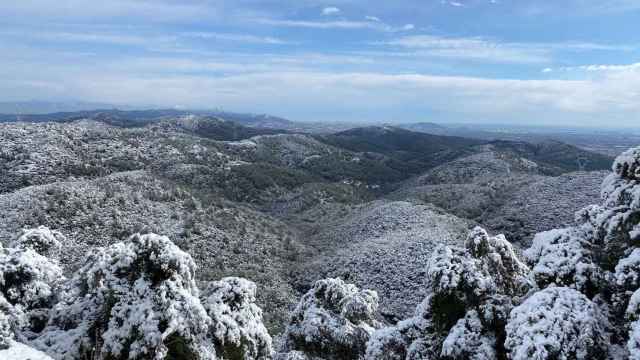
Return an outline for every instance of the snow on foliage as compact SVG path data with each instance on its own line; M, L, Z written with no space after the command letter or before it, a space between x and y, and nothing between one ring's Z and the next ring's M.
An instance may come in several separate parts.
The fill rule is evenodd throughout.
M640 359L640 321L636 321L631 324L630 329L629 336L629 340L627 343L627 349L629 352L629 360L636 360Z
M62 246L62 242L66 241L66 238L59 232L44 226L41 226L37 228L23 230L23 234L18 239L12 243L12 247L19 249L31 249L44 256L54 259L57 259Z
M477 227L470 232L465 245L465 249L446 247L436 249L427 267L427 277L432 291L439 296L450 295L467 305L476 304L492 294L523 295L531 284L527 278L529 270L527 266L518 259L510 243L501 235L490 237L484 229Z
M583 218L583 223L588 225L592 230L593 241L599 245L599 264L604 270L613 272L609 278L610 282L601 290L605 293L611 293L611 304L615 315L612 321L617 324L619 330L626 330L628 338L626 345L630 359L640 359L640 247L640 148L635 148L627 151L618 157L613 164L613 174L609 175L603 184L601 193L603 200L603 205L592 209Z
M209 329L210 337L214 339L217 351L224 359L268 359L272 354L272 340L262 321L262 310L255 304L256 298L256 285L252 282L245 279L234 277L229 277L221 280L209 283L203 294L203 304L212 321Z
M432 304L433 296L429 296L416 308L415 315L410 318L399 322L394 326L383 328L374 332L367 346L366 353L366 359L394 360L415 359L427 359L436 358L440 352L440 345L443 340L440 335L436 323L433 318Z
M3 310L0 310L0 350L5 349L9 347L14 336L12 331L10 322L8 317Z
M552 284L559 286L566 286L575 288L586 293L591 293L599 284L601 273L598 266L594 263L591 245L582 232L574 228L556 229L540 233L535 236L531 247L524 252L524 256L532 266L532 276L538 287L544 288Z
M459 295L462 301L471 300L474 298L483 296L494 291L496 285L490 275L482 272L480 260L475 258L471 258L464 249L454 248L444 246L436 249L432 257L428 266L428 275L430 286L436 294L446 294Z
M640 147L628 150L617 157L613 165L613 170L616 175L620 177L625 178L629 180L640 180Z
M460 319L450 331L442 346L442 356L457 359L482 360L497 358L496 351L496 338L494 334L485 332L482 322L477 312L472 310L468 312L464 318Z
M311 358L326 359L359 359L364 356L366 344L374 330L380 326L377 320L378 297L376 292L369 290L360 290L354 285L346 283L339 279L325 279L317 281L313 287L304 295L293 312L283 338L283 344L279 358L284 359L297 359L304 355Z
M625 312L625 318L629 321L628 330L628 334L629 338L627 342L627 348L630 355L630 359L640 359L640 289L637 289L631 296L628 302L628 305Z
M49 320L44 330L30 343L57 359L163 359L167 358L248 360L269 359L272 353L271 340L262 321L262 310L255 304L256 284L240 278L228 278L210 283L201 299L195 279L196 266L190 255L182 251L166 237L153 234L135 234L127 242L96 249L89 255L85 264L64 286L58 295L59 301L51 308ZM14 251L33 253L31 249Z
M614 172L606 178L603 184L601 194L603 201L602 206L592 209L585 222L593 228L594 241L603 247L603 255L602 264L607 270L611 270L629 247L635 247L640 245L640 187L638 175L638 164L640 160L640 148L635 148L624 153L615 160L613 167Z
M616 266L614 275L615 277L616 284L625 290L630 291L640 288L640 249L634 249L630 255L620 260Z
M12 330L15 334L17 339L21 341L32 338L46 325L49 311L56 299L56 290L64 279L62 269L55 263L30 248L1 248L0 253L0 312L4 311L9 320Z
M550 287L532 295L523 303L512 311L506 329L507 335L505 346L509 352L509 357L514 360L543 359L601 359L606 358L606 346L609 342L605 330L606 321L595 304L584 295L574 289L563 287Z
M541 290L524 303L541 299L558 286L575 289L571 296L558 300L560 304L569 303L577 308L576 313L590 311L593 303L580 304L584 299L592 299L601 310L603 321L611 323L612 340L608 351L620 351L626 344L627 354L620 352L618 356L640 359L640 147L621 154L613 163L613 172L603 182L601 192L602 204L588 206L576 214L576 225L570 228L547 231L536 236L532 247L524 252L532 267L532 277ZM585 323L583 328L561 327L554 336L562 335L567 348L575 347L576 354L583 354L602 347L595 333L600 330ZM593 330L594 342L581 344L582 336ZM573 316L574 308L563 309L565 316ZM544 359L544 352L559 351L551 348L545 350L541 347L538 351ZM519 351L525 351L526 345L517 345ZM577 301L577 294L586 298ZM510 330L519 325L510 323ZM518 314L515 309L512 317ZM521 358L528 356L524 352Z
M466 242L466 248L473 258L480 259L483 273L490 275L495 282L496 289L498 293L518 296L527 291L530 285L528 278L529 269L516 255L511 244L506 239L503 235L497 235L491 238L486 231L479 227L477 227L470 232Z
M61 301L54 307L49 324L35 343L38 347L57 358L66 359L76 359L88 357L100 359L133 359L137 358L162 359L168 356L189 359L215 358L214 350L204 339L211 321L199 300L199 292L194 278L195 264L190 255L182 251L167 238L154 234L142 235L136 234L125 243L118 243L106 248L98 248L89 257L85 265L79 270L60 295Z
M427 278L430 294L416 310L414 317L403 321L393 327L380 330L375 333L367 348L367 357L373 359L416 359L446 357L458 359L476 358L481 359L491 359L498 355L493 344L503 335L505 323L514 301L525 295L531 286L528 276L529 269L517 257L511 245L502 235L490 237L482 228L475 228L469 233L464 249L444 246L437 249L430 260L427 269Z
M303 352L299 351L289 351L291 352L276 354L275 360L280 360L317 360L312 358L311 358L306 355Z
M464 249L441 247L434 252L427 268L428 284L436 298L441 299L443 303L454 304L459 304L465 309L480 306L486 302L502 295L517 297L524 295L531 286L528 277L529 268L518 259L510 243L501 235L490 237L484 229L477 227L469 233Z

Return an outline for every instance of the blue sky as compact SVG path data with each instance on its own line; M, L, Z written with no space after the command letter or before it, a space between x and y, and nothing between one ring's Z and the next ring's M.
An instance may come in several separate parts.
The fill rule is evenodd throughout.
M101 0L20 0L0 4L0 101L41 100L79 100L143 106L210 108L273 114L304 121L449 122L484 122L539 125L638 126L640 118L640 0L412 0L380 1L350 0L320 1L232 0Z

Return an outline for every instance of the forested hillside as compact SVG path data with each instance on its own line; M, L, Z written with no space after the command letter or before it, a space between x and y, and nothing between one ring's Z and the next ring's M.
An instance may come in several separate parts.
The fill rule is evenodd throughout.
M0 237L3 247L0 259L0 332L5 353L30 348L36 356L64 359L186 358L257 359L464 359L521 358L538 350L560 355L564 350L522 348L528 334L519 322L529 306L552 309L541 316L571 316L553 309L567 306L579 313L598 312L578 325L601 342L584 344L567 329L567 347L586 354L625 353L629 320L613 321L627 295L616 295L615 268L632 250L634 235L615 235L616 230L635 234L633 192L636 153L629 153L615 162L616 173L608 177L603 210L578 213L595 228L573 225L573 213L599 200L598 188L606 175L604 157L565 145L498 142L422 134L394 128L363 128L322 136L241 124L225 119L195 114L172 116L163 113L141 123L96 116L33 123L15 122L0 124ZM572 158L589 160L595 171L576 171ZM620 219L602 214L626 210ZM507 236L490 236L477 225ZM559 257L569 253L577 268ZM565 225L575 229L542 233Z

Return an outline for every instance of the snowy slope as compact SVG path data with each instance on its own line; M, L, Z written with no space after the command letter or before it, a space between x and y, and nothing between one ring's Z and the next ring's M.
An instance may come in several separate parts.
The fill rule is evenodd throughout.
M522 243L525 247L529 243L536 232L566 225L572 222L574 213L585 206L599 201L599 187L608 172L602 171L568 173L558 176L543 175L542 166L527 159L497 151L491 146L484 146L482 152L446 163L404 183L400 188L386 197L393 200L404 200L420 204L429 203L436 205L457 216L476 221L495 233L504 233L510 241Z
M417 205L406 202L375 201L360 206L340 222L326 228L309 240L318 243L332 244L333 249L322 253L309 262L300 265L304 278L300 280L307 284L326 277L339 277L360 287L376 290L380 296L380 311L391 319L405 318L425 296L425 283L424 270L434 248L441 244L459 244L464 240L467 230L472 226L469 222L443 212L431 206Z
M53 360L52 358L45 354L26 345L16 342L12 342L11 346L7 349L3 350L0 350L0 359L5 360Z

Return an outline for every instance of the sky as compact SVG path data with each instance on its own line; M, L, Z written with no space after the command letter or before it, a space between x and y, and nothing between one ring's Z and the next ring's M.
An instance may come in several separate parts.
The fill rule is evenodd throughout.
M332 1L302 0L22 0L2 2L0 11L0 101L87 101L139 106L195 108L272 114L300 121L487 123L624 127L640 126L640 0L336 0Z

